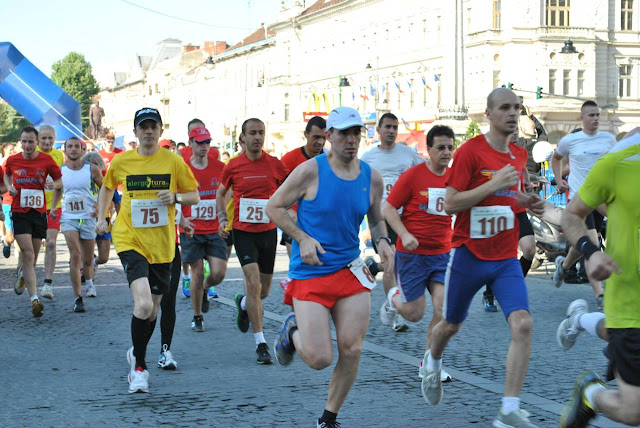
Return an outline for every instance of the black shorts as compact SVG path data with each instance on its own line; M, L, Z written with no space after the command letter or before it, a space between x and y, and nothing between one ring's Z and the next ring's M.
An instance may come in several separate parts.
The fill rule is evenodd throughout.
M217 233L211 234L196 234L190 238L186 233L180 233L180 240L182 251L182 261L186 263L191 263L197 260L205 258L207 256L217 258L226 261L227 259L227 247L225 242Z
M594 210L586 217L585 222L588 230L594 230L594 228L598 234L601 231L604 220L604 217L596 210Z
M283 230L281 239L279 244L284 246L287 244L291 245L293 241L293 238L287 234L286 234Z
M11 212L11 218L13 225L13 230L14 236L22 234L29 234L36 239L45 239L48 226L47 217L47 212L41 213L31 208L27 213Z
M609 342L605 350L605 354L609 360L609 365L607 375L607 381L615 379L614 371L617 371L624 382L637 387L640 386L640 329L632 328L614 329L608 328Z
M396 245L397 239L398 237L396 233L386 221L385 222L387 230L388 236L391 240L391 245ZM378 254L377 246L375 241L372 236L372 241L375 252Z
M268 231L255 233L242 231L233 229L233 238L236 254L242 266L253 263L258 263L260 273L267 274L272 274L273 272L276 254L277 242L277 229L273 229Z
M534 234L531 223L528 217L526 212L521 212L516 214L516 218L518 219L519 225L519 240L526 236L533 236Z
M150 264L146 258L134 250L129 250L118 253L126 275L129 285L134 281L140 278L148 278L149 283L152 294L158 295L162 295L169 292L171 272L171 263Z

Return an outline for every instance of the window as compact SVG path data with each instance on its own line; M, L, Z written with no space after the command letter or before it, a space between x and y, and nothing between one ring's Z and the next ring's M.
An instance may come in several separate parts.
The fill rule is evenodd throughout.
M632 22L633 14L633 0L621 0L621 31L631 31L633 28Z
M619 65L619 98L626 98L631 97L631 80L632 68L633 66L629 64Z
M555 94L556 73L556 69L550 69L549 72L549 86L548 84L550 94Z
M494 70L493 73L493 89L500 87L501 72L498 70Z
M492 28L495 30L499 30L501 27L501 0L493 0L492 24Z
M563 95L567 96L570 92L570 80L571 82L570 75L570 70L563 70Z
M584 93L584 77L585 71L583 70L578 70L577 89L577 95L581 97Z
M570 0L546 0L546 25L553 27L568 27L570 24L569 20L570 4Z

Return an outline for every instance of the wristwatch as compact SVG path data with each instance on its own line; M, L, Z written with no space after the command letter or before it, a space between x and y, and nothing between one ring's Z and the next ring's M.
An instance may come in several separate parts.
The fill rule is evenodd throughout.
M180 203L181 205L182 201L182 194L180 193L176 193L175 195L175 199L176 203Z
M383 237L378 237L376 240L376 246L379 246L379 242L382 240L386 240L390 247L392 244L392 242L390 238L386 236L381 236Z

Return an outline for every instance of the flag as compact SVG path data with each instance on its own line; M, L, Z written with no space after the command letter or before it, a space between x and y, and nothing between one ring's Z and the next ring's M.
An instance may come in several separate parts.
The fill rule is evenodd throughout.
M425 78L423 77L422 76L422 81L425 88L430 91L432 90L427 83Z
M355 101L355 94L352 89L352 101Z
M395 85L397 88L399 93L404 93L404 92L400 87L399 83L396 81L394 81Z
M406 81L409 92L413 92L413 88L410 81L408 80Z
M375 95L376 91L375 87L370 83L370 95L373 96Z
M360 93L361 91L360 97L365 101L369 99L369 98L366 93L366 87L360 87ZM364 88L364 93L363 91Z
M439 82L440 80L440 79L437 74L434 74L434 80L435 82Z
M409 123L402 118L402 121L406 129L407 129L412 131L413 129Z
M382 88L382 92L381 90L383 97L385 93L387 88L385 83L384 85L383 83Z

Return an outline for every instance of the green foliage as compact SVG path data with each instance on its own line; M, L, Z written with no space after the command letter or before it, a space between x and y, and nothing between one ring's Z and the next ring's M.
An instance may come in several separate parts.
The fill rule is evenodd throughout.
M479 126L476 121L471 121L469 124L465 133L462 137L462 142L467 141L476 136L482 133L482 132Z
M21 128L31 125L28 121L22 117L10 106L8 104L0 103L0 142L15 142L19 139Z
M92 103L92 99L99 91L99 87L92 73L92 68L90 63L86 61L82 54L75 52L71 52L66 56L52 65L52 74L51 79L74 99L80 103L83 129L87 129L88 125L88 121L89 109Z

